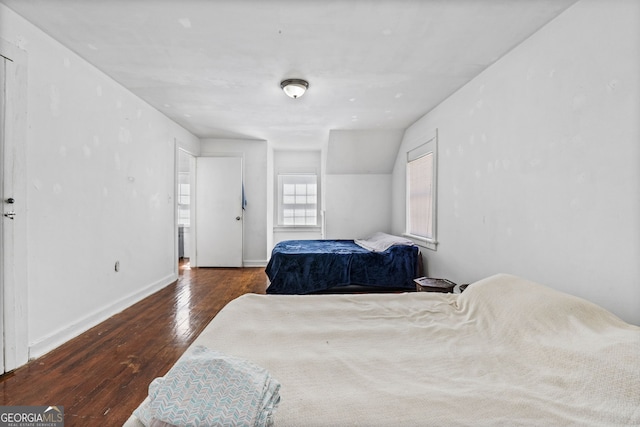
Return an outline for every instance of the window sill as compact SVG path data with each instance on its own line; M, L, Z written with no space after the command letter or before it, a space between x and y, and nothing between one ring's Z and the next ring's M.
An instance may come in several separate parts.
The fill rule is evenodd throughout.
M321 231L321 227L319 226L274 226L273 229L274 232L319 232Z
M437 249L438 242L436 240L410 234L404 232L403 236L408 238L414 241L417 245L431 250L436 251Z

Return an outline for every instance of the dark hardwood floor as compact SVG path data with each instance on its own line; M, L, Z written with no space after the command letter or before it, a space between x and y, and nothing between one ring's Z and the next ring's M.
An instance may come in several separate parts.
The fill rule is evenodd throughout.
M267 281L263 268L190 268L188 263L181 263L179 280L91 329L62 346L14 371L0 376L0 405L59 405L64 407L65 426L121 426L147 394L148 385L155 377L163 375L226 303L245 293L265 293Z

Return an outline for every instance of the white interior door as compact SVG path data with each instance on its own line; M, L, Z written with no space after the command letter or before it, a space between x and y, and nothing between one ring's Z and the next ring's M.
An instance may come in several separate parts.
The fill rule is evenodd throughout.
M0 311L0 374L5 373L4 348L4 319L5 315L4 300L4 272L6 271L5 262L5 234L8 230L4 227L11 225L10 218L5 216L6 202L4 189L5 173L6 169L5 165L4 140L5 119L6 103L5 91L6 77L6 59L0 56L0 164L2 167L2 172L0 175L0 200L2 200L3 210L3 215L0 226L0 273Z
M196 161L196 243L196 262L198 267L241 267L243 255L243 222L242 199L242 159L238 157L198 157Z
M26 53L0 39L0 203L2 207L2 215L0 219L0 334L0 372L10 371L28 362L27 290L26 176L25 158L26 134L27 125L26 118Z

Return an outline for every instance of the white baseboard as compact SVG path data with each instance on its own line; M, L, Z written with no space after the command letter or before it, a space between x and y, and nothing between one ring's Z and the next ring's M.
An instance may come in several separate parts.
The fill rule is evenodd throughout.
M45 354L100 323L105 320L129 307L155 292L163 288L176 281L179 276L172 274L153 283L133 294L125 297L55 332L44 338L29 344L29 359L31 360L39 357Z
M267 260L243 260L243 267L266 267L267 263Z

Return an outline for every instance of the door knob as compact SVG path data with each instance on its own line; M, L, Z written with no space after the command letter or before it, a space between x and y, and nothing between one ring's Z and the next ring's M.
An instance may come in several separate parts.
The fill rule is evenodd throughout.
M4 216L8 218L13 220L16 214L16 212L15 211L12 211L4 213Z
M15 203L15 199L10 197L11 198L6 199L6 203L11 204Z

